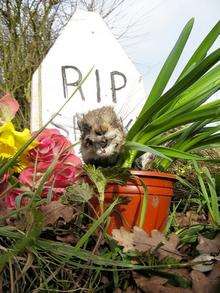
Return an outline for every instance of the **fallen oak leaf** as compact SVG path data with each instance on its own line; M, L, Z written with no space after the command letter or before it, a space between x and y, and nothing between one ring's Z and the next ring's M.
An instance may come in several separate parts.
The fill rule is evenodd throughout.
M124 247L123 251L125 252L133 250L135 250L133 243L133 237L134 235L128 231L124 229L124 227L119 228L121 229L113 229L112 234L113 239L117 241L119 245Z
M190 274L192 281L192 288L194 293L198 293L196 292L203 293L208 293L208 291L209 279L201 272L196 270L192 270L192 272Z
M173 234L170 237L168 241L164 234L157 230L153 230L150 237L144 230L136 226L133 228L133 232L128 232L122 227L119 229L114 229L112 232L113 239L115 239L120 245L124 247L124 252L130 251L149 252L147 251L153 252L157 252L160 260L164 259L166 257L172 257L178 260L182 258L180 254L176 248L179 242L177 235Z
M160 243L162 243L163 244L159 250L158 248L159 256L160 261L166 257L172 257L178 260L180 260L182 257L178 251L176 249L179 243L179 239L177 235L175 234L171 234L168 241L167 239L166 239L164 234L159 231L155 230L154 229L151 233L151 237L158 241L159 241L160 238Z
M68 206L63 204L59 201L53 201L48 204L41 206L41 208L40 209L44 216L44 222L45 226L57 224L55 223L61 218L67 223L71 221L75 216L76 214L75 210L72 206Z
M212 270L208 275L209 283L208 288L208 292L210 292L215 293L220 292L220 261L218 261L218 262L214 264L214 266Z
M209 239L204 237L200 235L199 234L198 240L198 244L196 248L201 254L219 254L220 252L220 233L218 233L214 239Z
M204 214L198 214L196 211L190 210L185 213L187 214L180 213L176 213L176 215L175 219L176 223L179 227L179 228L188 227L194 225L203 223L207 223L207 220Z

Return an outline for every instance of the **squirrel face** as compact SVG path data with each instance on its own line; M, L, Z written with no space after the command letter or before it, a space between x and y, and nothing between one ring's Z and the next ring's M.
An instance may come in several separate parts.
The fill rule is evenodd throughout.
M118 156L122 150L125 140L125 135L122 123L116 114L112 107L102 107L102 108L90 111L82 116L82 118L78 118L78 125L81 132L81 151L84 162L87 163L93 164L97 166L112 166L116 161Z

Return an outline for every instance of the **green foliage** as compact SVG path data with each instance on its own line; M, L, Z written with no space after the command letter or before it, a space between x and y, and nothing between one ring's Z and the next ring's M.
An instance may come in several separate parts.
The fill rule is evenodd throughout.
M104 211L104 191L107 183L113 183L124 184L132 175L125 169L116 168L110 169L96 169L92 166L85 166L85 171L97 190L103 211L100 217L92 221L90 226L80 226L81 237L76 239L75 246L56 241L46 240L40 237L43 230L42 216L38 209L43 202L39 196L46 181L53 167L53 162L51 166L46 172L38 188L33 190L32 199L26 207L19 207L20 197L17 201L18 209L1 218L1 220L12 217L16 218L19 213L29 214L31 220L23 230L13 228L9 226L0 226L0 242L5 241L4 246L9 249L0 254L0 270L10 267L15 261L14 270L22 273L20 278L31 284L40 279L39 290L51 290L63 288L71 289L73 275L78 285L77 279L84 269L86 273L81 274L89 279L84 284L93 288L103 272L111 272L113 281L116 287L120 285L122 273L129 270L140 270L149 271L167 268L186 266L189 264L180 264L174 263L169 260L167 264L160 264L156 263L151 265L144 261L142 265L134 264L128 254L124 255L120 249L102 232L109 244L103 249L96 243L93 252L90 245L94 242L96 230L101 231L102 226L120 200L116 200ZM194 160L201 159L197 156L185 152L203 146L219 144L218 126L206 126L211 122L219 120L219 101L202 105L210 96L219 89L219 67L211 68L219 59L219 50L204 58L220 32L218 24L206 38L188 63L174 86L163 95L163 92L178 61L192 28L193 21L190 21L185 28L165 64L150 94L149 101L145 105L140 116L128 135L128 143L135 151L128 151L125 165L130 166L138 151L151 151L162 158L161 164L165 166L170 157ZM219 226L219 213L218 198L216 190L216 183L206 169L202 175L197 168L201 190L200 194L208 209L216 226ZM93 189L85 181L67 189L63 199L67 203L73 203L78 200L84 202L89 200L93 193ZM90 71L65 104L61 108L18 152L14 157L7 162L0 162L0 177L16 164L17 159L28 146L65 106L88 76ZM195 227L191 227L190 231L182 230L177 233L184 243L196 241L198 233L204 228L200 225ZM166 134L167 131L183 124L184 128L171 134ZM183 279L174 277L174 283L187 287ZM161 143L173 141L173 148L162 147ZM143 205L142 216L146 208L147 201ZM64 278L68 274L68 279L66 284ZM24 260L28 254L28 258L24 265ZM30 274L25 271L33 269ZM100 249L97 254L97 245ZM32 280L31 273L35 276ZM87 215L86 220L90 219Z
M201 197L204 201L212 220L213 224L219 227L220 227L220 204L219 206L220 198L220 194L217 194L216 184L215 180L211 175L208 169L209 168L204 167L201 170L196 162L194 162L195 169L197 174L201 190L200 195Z
M93 223L86 233L82 236L78 242L75 247L77 249L83 246L88 241L90 237L97 229L108 217L111 213L115 207L117 205L121 202L120 198L115 199L112 203L111 203L109 207L102 213L98 219L93 221Z
M215 179L210 173L210 172L207 167L199 167L198 163L194 161L194 166L199 185L197 186L178 176L177 177L178 180L182 185L188 187L191 192L195 194L190 200L191 203L197 203L195 204L199 206L199 209L207 210L212 221L212 224L217 227L220 227L220 204L219 206L220 201L219 192L217 183L218 179L217 175ZM197 195L196 197L194 196Z
M192 160L194 155L188 153L203 147L215 147L219 145L220 140L219 129L219 125L211 126L212 122L220 122L220 100L212 102L205 103L220 87L220 65L215 66L220 59L220 49L215 50L207 56L208 52L220 33L220 23L219 21L206 37L190 59L174 85L164 93L164 91L184 48L193 25L193 20L190 20L186 25L172 51L168 57L156 80L151 92L144 105L142 110L127 135L127 146L129 147L125 152L122 164L125 167L130 167L140 152L146 151L151 152L160 157L165 156L171 158L175 158ZM167 169L171 162L165 158L158 160L158 168L163 169ZM165 143L170 147L160 146ZM197 156L198 161L202 159Z
M85 182L81 182L79 181L74 184L74 185L67 187L63 196L62 197L62 203L67 204L73 204L77 202L82 203L88 202L92 197L94 195L94 191L93 187L89 184Z
M28 229L27 230L26 234L20 239L10 248L4 253L0 255L0 272L1 272L6 264L7 263L19 254L23 252L26 248L33 247L42 230L43 224L43 217L39 211L35 209L32 209L31 212L32 219Z
M104 210L105 189L107 185L109 183L125 184L128 180L128 179L132 177L130 173L127 169L118 167L108 168L102 168L100 167L96 168L95 166L91 165L84 165L84 171L91 181L96 188L98 193L97 195L99 200L101 212L102 214Z
M105 188L107 184L107 179L104 175L101 170L101 168L96 168L95 166L91 165L84 165L84 169L86 174L89 178L96 188L98 192L100 202L104 203L104 196Z
M199 225L193 225L188 228L183 228L177 231L176 233L180 239L181 243L184 244L196 243L199 235L203 235L204 237L211 238L209 237L213 238L216 234L216 232L219 232L219 228L215 227L211 225L203 225L197 224Z

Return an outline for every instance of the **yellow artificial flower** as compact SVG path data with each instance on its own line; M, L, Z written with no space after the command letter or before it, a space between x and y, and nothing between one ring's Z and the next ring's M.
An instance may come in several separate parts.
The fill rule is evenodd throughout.
M9 159L13 157L16 153L31 137L31 135L30 130L26 129L25 129L21 132L15 130L13 123L9 122L0 126L0 159ZM18 166L15 167L15 171L20 171L26 167L28 162L27 159L27 155L28 151L36 146L36 142L33 142L33 143L29 145L22 155L20 156L18 164L19 164L19 168Z

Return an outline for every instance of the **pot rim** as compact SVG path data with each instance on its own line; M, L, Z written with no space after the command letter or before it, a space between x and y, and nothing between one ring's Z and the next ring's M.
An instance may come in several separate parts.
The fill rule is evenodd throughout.
M135 175L145 177L151 177L164 178L168 178L174 181L178 180L177 179L175 174L168 173L164 172L156 171L142 170L138 170L132 169L130 170L129 170L132 175Z

